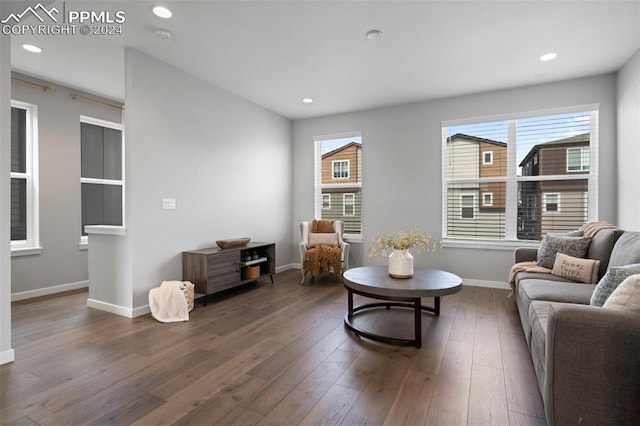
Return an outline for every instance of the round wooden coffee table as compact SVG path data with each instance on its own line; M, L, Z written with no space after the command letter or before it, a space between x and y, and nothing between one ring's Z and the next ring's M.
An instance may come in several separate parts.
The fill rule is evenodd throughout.
M366 266L350 269L344 272L343 277L344 285L348 293L348 310L344 318L345 326L358 335L380 342L408 346L414 346L419 349L422 345L422 338L421 315L422 311L430 312L437 316L440 314L440 297L459 292L463 286L461 278L451 273L435 269L427 269L415 268L413 277L406 279L397 279L389 277L387 266ZM397 307L414 309L414 339L404 339L379 335L360 329L353 324L352 319L357 312L381 307ZM353 293L386 302L364 304L356 307L353 306ZM434 297L434 307L423 306L420 299L424 297Z

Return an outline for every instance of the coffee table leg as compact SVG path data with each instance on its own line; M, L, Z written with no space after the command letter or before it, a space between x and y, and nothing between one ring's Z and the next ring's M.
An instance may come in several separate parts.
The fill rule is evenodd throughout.
M417 298L414 302L414 311L415 323L414 327L415 335L415 344L416 348L421 348L422 338L421 324L422 320L421 315L422 317L422 312L421 299Z
M435 297L434 300L434 312L435 316L439 316L440 314L440 297Z
M353 317L353 291L352 293L351 289L347 288L348 296L348 317L351 318Z

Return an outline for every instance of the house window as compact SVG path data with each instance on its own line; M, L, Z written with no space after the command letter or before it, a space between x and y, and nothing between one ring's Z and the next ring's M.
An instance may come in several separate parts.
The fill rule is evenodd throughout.
M336 161L332 161L333 179L349 179L349 160L338 160Z
M355 214L355 194L351 193L347 193L343 194L343 215L346 216L354 216Z
M331 209L331 194L322 194L322 209L325 210Z
M543 206L544 212L551 212L555 213L560 212L560 193L543 193Z
M474 195L461 195L460 200L460 211L461 209L460 217L463 219L474 219L474 211L475 199Z
M39 220L38 197L38 148L37 105L11 100L11 157L10 190L11 205L10 209L11 235L11 247L15 255L39 253Z
M487 151L483 152L483 165L492 165L493 163L493 151Z
M81 185L82 225L81 234L86 241L85 225L102 225L123 226L124 208L124 158L123 153L124 129L121 124L96 119L89 117L81 116Z
M567 148L566 152L567 154L567 172L585 171L589 171L590 159L590 152L589 147L578 147L576 148Z
M596 105L562 110L543 115L533 113L503 120L444 123L443 128L443 235L446 243L448 239L481 240L539 240L547 233L560 233L578 229L585 221L597 219L598 176L596 158L590 159L591 149L597 149L597 132L592 132L591 128L597 128L598 114ZM480 198L481 206L491 206L491 209L472 209L475 196ZM489 170L481 167L489 161L494 163Z
M344 235L346 239L360 240L362 233L362 221L361 217L362 209L362 139L360 133L351 133L330 137L315 137L315 218L344 221L345 227Z

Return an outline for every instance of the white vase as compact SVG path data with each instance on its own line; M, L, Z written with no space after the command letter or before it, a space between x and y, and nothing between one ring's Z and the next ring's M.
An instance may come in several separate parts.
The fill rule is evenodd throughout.
M411 278L413 275L413 257L408 250L395 250L395 248L388 258L388 272L391 277L396 278Z

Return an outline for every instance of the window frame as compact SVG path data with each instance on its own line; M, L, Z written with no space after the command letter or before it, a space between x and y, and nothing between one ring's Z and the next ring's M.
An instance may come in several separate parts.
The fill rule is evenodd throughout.
M356 216L356 194L354 193L343 193L343 216ZM352 213L347 214L346 209L347 205L351 206L352 208ZM351 203L347 203L347 197L351 197L352 198L352 202Z
M477 248L501 250L511 250L516 247L525 246L537 246L540 242L531 240L521 240L517 239L518 229L517 203L518 197L518 183L527 181L564 180L586 179L587 183L588 200L587 221L598 220L598 206L599 166L598 162L599 142L599 103L595 103L506 114L484 116L473 118L446 120L441 121L442 164L442 183L441 190L442 210L441 223L443 247L460 248ZM447 128L453 126L475 124L498 121L514 121L513 125L509 125L509 136L515 138L515 120L554 115L577 113L581 112L589 113L591 126L590 132L589 153L590 169L578 177L574 174L568 174L560 177L556 176L534 176L517 176L516 149L508 143L507 158L507 178L483 178L472 180L476 183L506 182L505 219L505 238L501 239L448 236L448 185L456 182L447 178L448 159L447 154Z
M465 220L471 220L475 219L476 216L475 211L475 198L476 200L475 194L471 193L461 193L460 195L459 193L460 199L460 219ZM471 217L465 217L464 214L465 209L469 209L469 206L464 206L463 203L463 199L466 197L471 197L472 200L471 205Z
M91 184L95 184L121 186L122 204L122 224L119 226L114 226L114 228L125 228L125 222L126 218L125 213L126 209L125 198L126 189L125 186L125 129L124 124L109 121L81 114L79 122L81 128L82 123L108 128L121 131L122 136L121 143L121 179L111 179L89 178L82 177L82 171L80 174L80 186L84 183ZM88 235L82 235L81 231L79 246L82 248L86 248L88 244ZM82 140L80 135L79 143L80 151L82 148ZM82 224L82 212L80 216ZM79 165L82 167L82 163Z
M493 160L494 156L493 155L493 151L482 151L482 157L483 165L493 165ZM490 158L490 160L488 161L486 161L486 155L489 154Z
M542 192L542 201L543 199L542 208L542 213L550 213L552 214L561 213L561 192ZM555 203L551 203L546 199L551 196L557 197ZM548 204L556 204L556 210L549 210L547 207Z
M343 159L341 160L332 160L332 180L341 180L350 179L350 160L348 159ZM339 174L342 174L343 170L341 168L343 164L346 164L346 176L340 176L336 177L336 165L339 165L337 164L341 165L338 170Z
M25 240L10 240L11 256L32 255L42 253L39 236L39 185L38 130L38 105L11 99L9 107L26 110L26 144L25 149L26 157L25 172L16 172L10 171L10 179L24 179L26 183L26 223L27 231Z
M330 193L326 193L328 194L322 194L322 201L321 206L322 204L322 210L330 210L331 208L331 198L332 198ZM325 199L329 199L328 200L325 207Z
M493 205L493 192L483 192L482 195L482 205L488 207L492 207ZM485 196L489 196L489 202L486 202L485 200Z
M590 161L586 164L586 168L583 160L586 158L589 158L589 155L586 156L583 154L585 150L590 154L590 150L588 146L583 146L581 147L570 147L566 149L566 171L569 173L577 173L588 172L590 168ZM579 169L570 169L570 151L575 151L579 151L579 155L580 161Z

